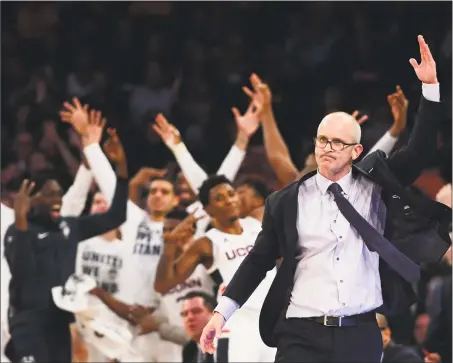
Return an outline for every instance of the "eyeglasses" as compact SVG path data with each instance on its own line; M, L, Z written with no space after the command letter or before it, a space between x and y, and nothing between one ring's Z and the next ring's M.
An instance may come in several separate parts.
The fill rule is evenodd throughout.
M317 147L324 148L322 149L326 148L327 144L330 144L331 149L335 151L341 151L345 149L347 147L356 145L359 143L346 143L340 140L335 139L333 140L329 140L325 137L321 136L314 138L314 142L316 146Z

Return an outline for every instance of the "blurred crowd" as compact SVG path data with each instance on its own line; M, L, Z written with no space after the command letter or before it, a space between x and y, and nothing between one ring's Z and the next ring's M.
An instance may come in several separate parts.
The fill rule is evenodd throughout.
M77 96L82 103L101 111L109 126L116 128L126 151L131 177L144 166L168 169L171 177L176 178L179 168L172 154L153 127L157 114L161 113L176 127L195 160L209 174L217 171L236 137L236 124L231 108L238 107L243 113L249 101L241 90L252 72L258 73L272 89L273 108L279 129L288 147L295 165L302 170L313 147L312 140L319 122L327 113L339 110L369 115L363 126L364 155L395 122L386 98L400 84L408 101L406 132L400 136L399 143L404 143L410 131L420 96L420 84L407 60L418 53L417 34L423 34L436 60L445 110L436 159L415 185L419 192L440 198L451 207L451 45L451 2L367 2L202 2L2 2L1 182L3 203L11 205L11 197L24 178L51 169L66 189L72 184L82 159L82 144L77 133L59 118L63 102ZM430 317L438 307L436 297L441 279L451 273L451 262L432 267L419 284L419 301L407 315L381 322L384 329L391 327L394 342L417 347L421 356ZM249 143L246 156L237 178L258 175L266 180L269 188L278 190L282 185L266 158L260 129Z

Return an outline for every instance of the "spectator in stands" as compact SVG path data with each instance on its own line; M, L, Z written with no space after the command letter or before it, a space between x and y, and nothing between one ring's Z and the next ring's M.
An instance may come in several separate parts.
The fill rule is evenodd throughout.
M389 328L387 320L385 316L377 313L378 326L381 331L384 349L382 358L381 363L416 363L420 362L421 363L424 361L422 357L417 355L417 354L412 348L397 344L392 341L391 329Z
M181 313L183 317L185 330L191 340L185 346L183 350L183 363L192 363L203 362L203 354L198 345L204 326L207 324L212 315L214 308L217 304L214 298L202 292L192 292L187 294L183 301Z

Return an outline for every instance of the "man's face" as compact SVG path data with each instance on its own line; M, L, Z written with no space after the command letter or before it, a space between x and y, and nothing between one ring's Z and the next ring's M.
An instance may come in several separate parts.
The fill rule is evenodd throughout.
M205 208L207 213L221 223L223 221L231 221L240 218L240 202L238 194L234 188L229 184L224 184L220 184L216 186L210 190L209 201L209 205Z
M337 174L344 170L350 165L351 165L353 160L357 159L361 153L363 149L361 145L346 146L343 150L332 150L332 144L328 143L324 148L315 145L315 156L318 167L320 170L330 174ZM326 122L322 121L318 129L317 137L324 141L334 141L346 143L348 144L357 142L354 137L354 129L351 124L351 122L345 122L342 118L336 119L335 116L333 116Z
M33 147L33 140L31 135L27 132L20 132L22 133L18 134L16 138L14 147L16 152L19 159L23 160L27 158L29 156L32 151Z
M244 184L237 188L237 192L240 200L241 212L241 217L244 217L250 214L250 212L260 207L264 204L263 198L257 195L256 191L250 185Z
M98 214L108 212L106 211L110 208L106 200L101 192L96 192L93 197L92 203L91 205L90 214Z
M155 180L150 184L148 197L147 200L147 206L151 212L163 213L167 213L177 206L178 200L176 196L175 196L173 184L168 181L164 180Z
M381 332L383 343L383 347L386 348L390 342L391 340L391 331L389 327L388 326L386 319L379 316L378 315L377 320L378 326Z
M49 168L50 166L46 159L45 155L43 153L39 152L35 152L30 156L29 161L29 169L31 173L35 173L43 171Z
M428 314L422 314L417 317L417 318L415 322L414 331L414 337L417 343L418 344L422 344L425 342L428 328L430 322L430 318Z
M183 301L181 314L183 319L184 325L185 330L192 341L198 342L201 336L202 332L204 328L207 324L212 316L212 312L205 306L204 301L202 297L195 297Z
M52 220L57 220L60 216L60 212L62 201L62 188L56 180L47 180L43 186L36 196L36 202L35 206L37 210L39 215L49 215Z

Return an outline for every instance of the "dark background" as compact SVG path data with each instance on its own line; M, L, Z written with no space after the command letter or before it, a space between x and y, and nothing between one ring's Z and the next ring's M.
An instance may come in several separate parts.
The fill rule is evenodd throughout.
M57 124L60 138L70 149L74 158L79 159L78 141L68 134L68 127L60 122L58 115L62 102L74 96L104 112L110 126L117 127L127 152L132 175L142 166L162 167L174 159L149 126L157 112L163 112L182 132L184 140L197 161L212 173L217 169L234 140L235 124L230 110L233 105L245 110L248 100L241 90L251 72L256 72L271 86L277 122L297 165L302 166L318 123L326 113L335 110L351 112L357 108L371 117L364 127L364 145L367 150L393 122L385 96L394 91L396 84L400 84L410 102L409 131L421 92L420 84L408 62L409 57L419 58L417 34L424 35L436 59L445 107L444 144L432 165L451 165L451 6L451 2L215 2L138 2L1 2L2 30L2 90L1 95L2 185L46 167L53 167L66 188L71 182L79 163L64 161L54 138L53 124ZM261 144L262 138L258 131L251 144Z

